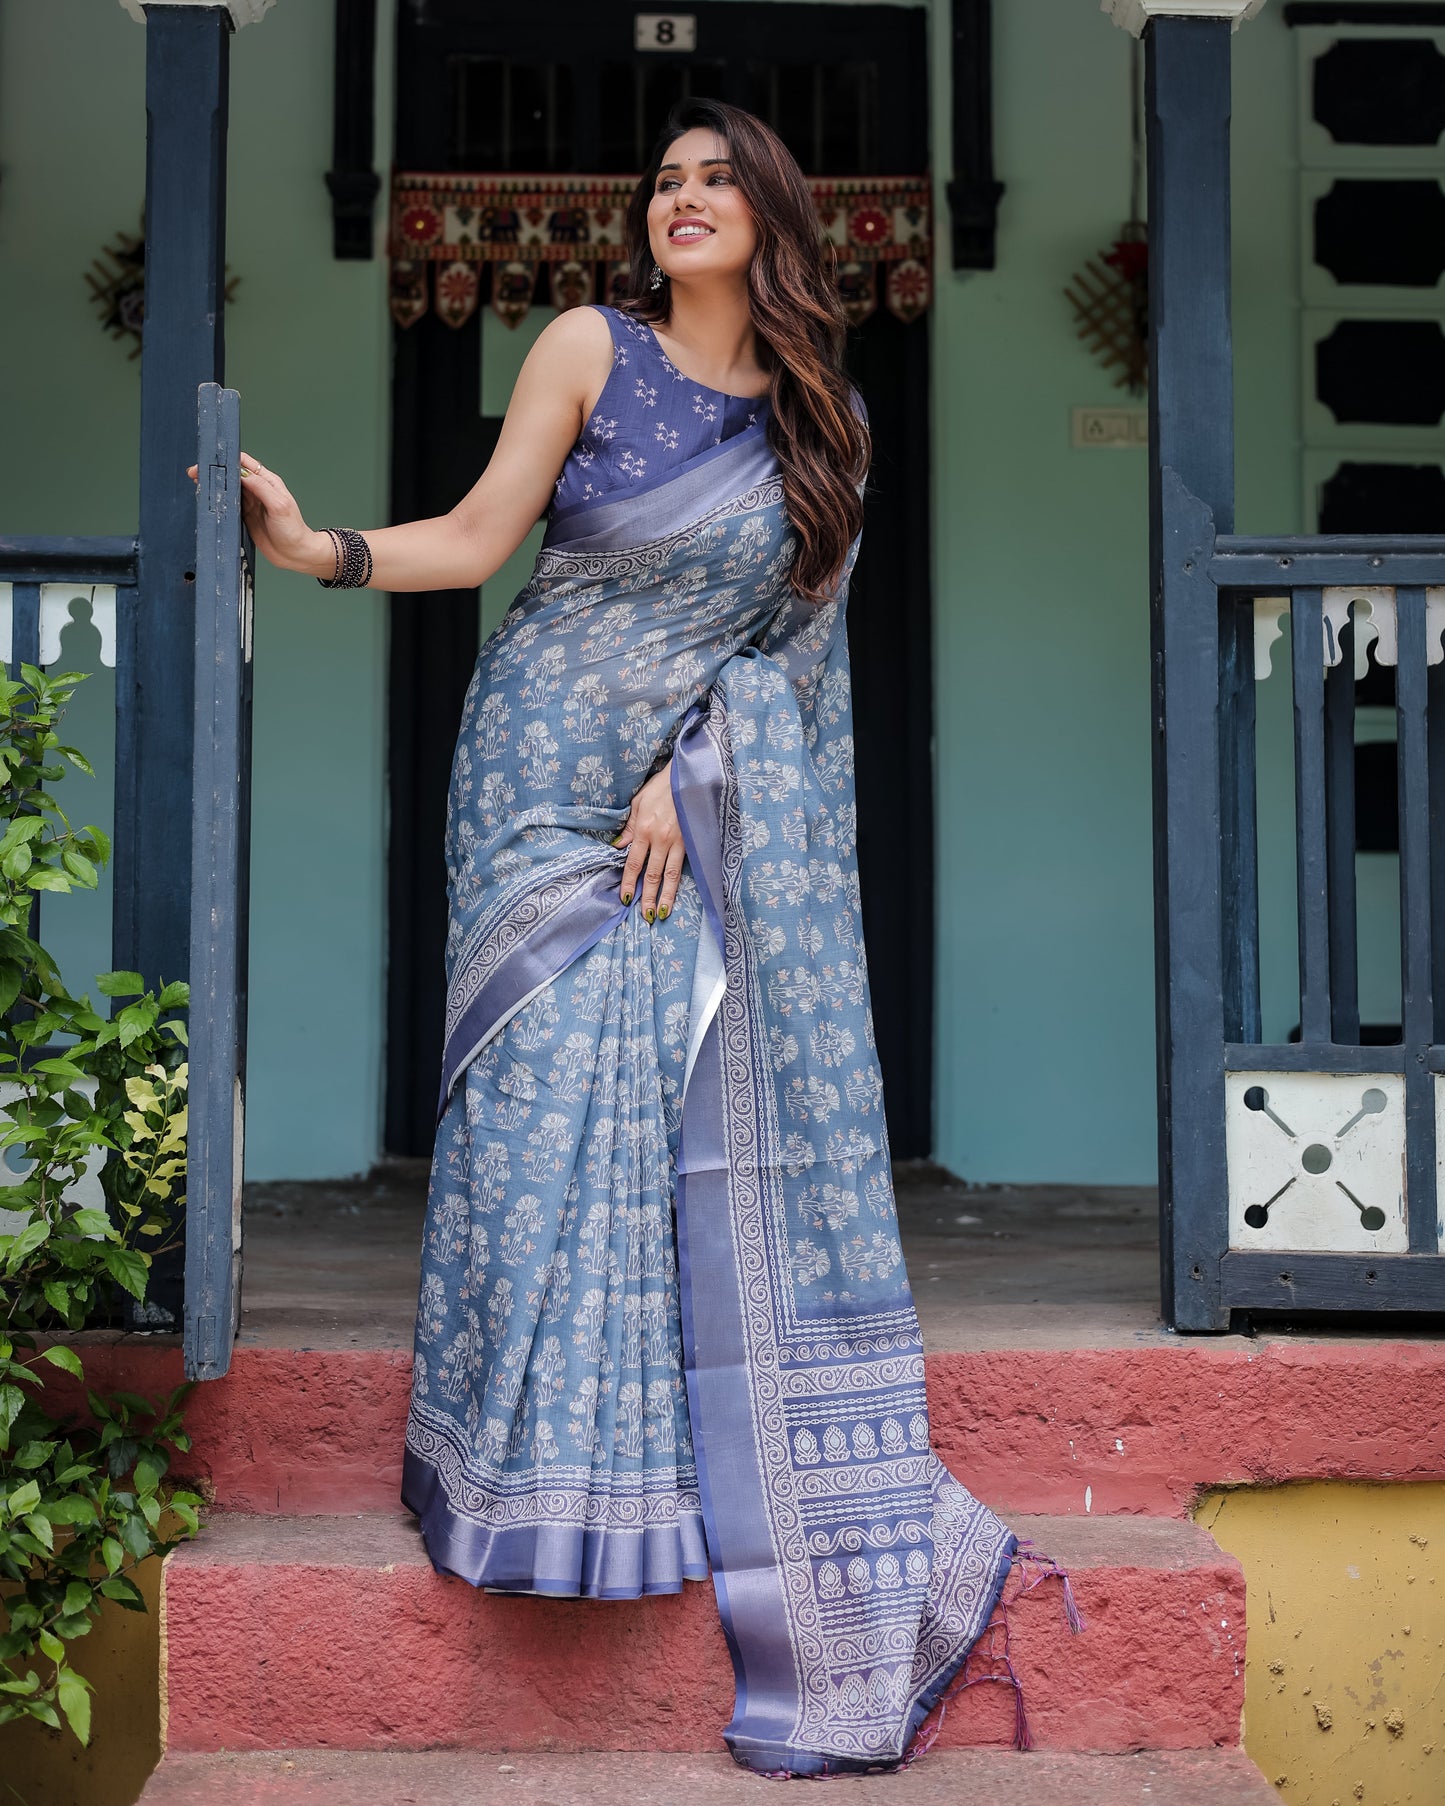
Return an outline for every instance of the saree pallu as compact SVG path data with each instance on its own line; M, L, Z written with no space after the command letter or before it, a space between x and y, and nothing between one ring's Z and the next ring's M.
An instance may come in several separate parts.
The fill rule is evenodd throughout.
M1018 1547L1012 1533L945 1470L930 1449L921 1338L899 1243L859 910L845 586L821 608L796 599L788 578L794 545L762 424L685 463L655 485L554 517L531 581L481 654L466 705L450 792L447 1039L402 1494L441 1570L512 1590L630 1596L711 1572L737 1679L736 1713L723 1734L737 1761L761 1771L814 1775L896 1764L990 1620ZM624 852L611 845L645 776L668 759L688 860L675 911L650 928L618 895Z

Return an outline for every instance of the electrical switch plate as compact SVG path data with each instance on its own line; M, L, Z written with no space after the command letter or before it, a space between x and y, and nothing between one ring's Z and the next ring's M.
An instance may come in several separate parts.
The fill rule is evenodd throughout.
M1074 449L1107 448L1111 449L1148 448L1148 421L1147 408L1140 406L1088 407L1079 405L1071 410L1071 443Z

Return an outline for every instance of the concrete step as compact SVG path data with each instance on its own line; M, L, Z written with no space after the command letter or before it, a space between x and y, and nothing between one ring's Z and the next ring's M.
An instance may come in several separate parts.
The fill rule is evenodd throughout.
M731 1670L710 1585L691 1584L679 1595L620 1603L497 1597L433 1572L413 1519L379 1514L284 1518L216 1512L196 1540L167 1558L163 1600L170 1748L181 1751L448 1748L531 1751L716 1751L734 1700ZM1015 1520L1016 1530L1069 1569L1086 1630L1069 1634L1056 1581L1045 1582L1011 1608L1012 1656L1024 1686L1030 1729L1039 1748L1097 1752L1237 1746L1242 1706L1245 1601L1243 1571L1204 1530L1186 1521L1117 1517ZM1007 1745L1014 1731L1012 1693L1003 1685L978 1685L949 1705L939 1740L945 1746Z
M1221 1484L1272 1484L1308 1478L1445 1481L1445 1436L1436 1404L1445 1391L1445 1340L1187 1338L1158 1333L1121 1346L993 1347L930 1353L926 1365L935 1445L946 1464L1000 1513L1187 1515L1198 1490ZM230 1373L193 1394L187 1422L195 1444L184 1465L225 1509L258 1513L397 1512L402 1443L411 1371L410 1348L360 1345L346 1348L242 1347L237 1347ZM171 1337L82 1337L89 1383L157 1395L181 1382L180 1354ZM73 1383L51 1374L57 1398Z
M570 1756L465 1752L364 1753L300 1750L238 1755L168 1754L149 1782L138 1806L302 1806L598 1806L598 1802L625 1801L628 1806L727 1806L764 1797L758 1779L737 1768L729 1757L644 1754ZM937 1751L897 1774L858 1778L847 1785L849 1806L1270 1806L1279 1796L1240 1751L1211 1750L1114 1755Z

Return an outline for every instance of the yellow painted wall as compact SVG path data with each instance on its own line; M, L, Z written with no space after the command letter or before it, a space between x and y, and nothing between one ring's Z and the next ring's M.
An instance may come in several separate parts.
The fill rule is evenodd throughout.
M1445 1486L1318 1483L1211 1492L1194 1515L1243 1566L1248 1580L1245 1749L1292 1806L1437 1806L1445 1801Z
M91 1741L85 1749L67 1732L55 1732L33 1722L0 1726L0 1798L6 1806L133 1806L162 1751L160 1680L161 1614L161 1561L145 1562L133 1576L148 1605L144 1615L106 1602L99 1620L89 1634L71 1645L73 1665L94 1684Z

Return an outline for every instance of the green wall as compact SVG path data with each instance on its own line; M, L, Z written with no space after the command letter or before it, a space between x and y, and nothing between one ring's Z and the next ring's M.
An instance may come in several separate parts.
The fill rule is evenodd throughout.
M332 1175L366 1169L378 1153L383 1011L384 601L372 593L332 598L307 579L262 568L257 589L249 1164L254 1177ZM144 30L112 0L14 0L0 8L0 324L0 520L9 532L130 533L136 525L139 365L99 329L83 278L89 261L118 229L135 231L144 195ZM378 524L386 519L388 326L384 263L334 263L323 171L330 165L332 8L318 0L287 0L232 39L228 262L240 285L227 318L227 381L241 392L245 447L289 480L310 520ZM109 964L109 897L57 903L45 930L75 980ZM104 672L77 702L71 730L86 748L111 747L112 676ZM380 34L378 144L388 145L392 0L383 0ZM109 816L108 776L94 796L70 798L84 818ZM94 660L94 636L71 630L64 647L68 664Z
M1129 39L1091 7L1061 0L994 8L996 169L1005 184L995 271L940 276L934 314L937 888L939 930L936 1155L970 1181L1149 1182L1155 1177L1147 583L1147 467L1143 451L1070 449L1070 407L1128 400L1075 338L1062 288L1076 269L1115 237L1129 207ZM1272 7L1235 37L1235 266L1240 522L1242 530L1296 530L1298 516L1292 54L1280 9ZM1289 839L1269 832L1264 839L1266 949L1275 979L1293 956ZM1264 703L1261 786L1267 804L1289 792L1287 724ZM935 170L947 169L947 8L934 13ZM1271 1018L1295 1019L1279 982L1270 993Z
M1121 398L1074 336L1063 284L1115 235L1129 204L1129 39L1079 0L995 7L996 156L1005 194L995 272L953 275L941 205L934 357L938 940L937 1157L970 1180L1149 1181L1154 1165L1145 456L1070 449L1069 408ZM378 1153L384 986L384 603L371 593L336 597L263 566L258 590L250 1162L254 1177L337 1175L366 1168ZM143 31L111 0L0 4L0 390L0 526L14 532L129 532L135 521L138 367L97 328L82 275L116 228L134 228L143 194ZM331 8L317 0L286 0L232 40L229 264L241 283L228 319L228 380L241 390L246 447L288 479L312 522L386 520L388 330L384 264L334 263L323 173L329 162ZM1277 5L1236 38L1236 309L1241 527L1294 529L1299 511L1292 51ZM1277 1028L1294 1019L1288 720L1273 692L1262 698L1267 1013ZM46 928L73 973L108 964L108 900L57 905ZM948 172L948 10L934 8L935 171ZM109 740L110 676L103 673L76 709L75 737L89 748ZM393 0L384 0L379 33L379 163L386 163ZM93 659L93 635L79 627L67 636L66 663ZM492 387L508 379L511 346L487 360ZM78 811L106 819L106 780ZM488 626L505 597L494 583L482 601Z

